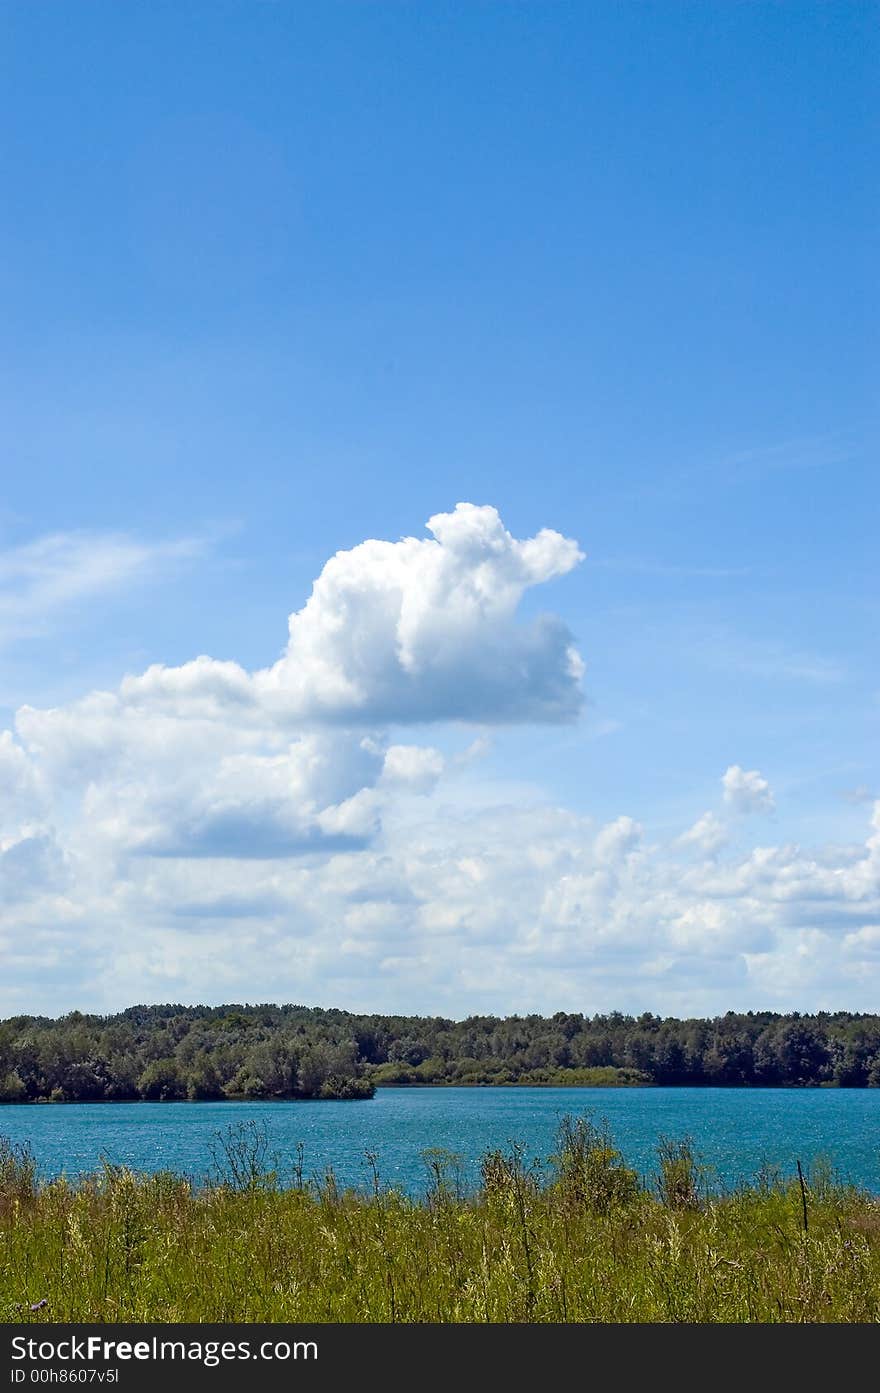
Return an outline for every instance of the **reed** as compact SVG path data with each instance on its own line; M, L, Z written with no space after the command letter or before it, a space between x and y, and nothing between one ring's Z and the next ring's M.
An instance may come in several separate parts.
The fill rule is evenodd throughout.
M287 1184L258 1129L237 1129L218 1145L216 1174L199 1188L170 1173L145 1175L109 1165L75 1185L63 1179L38 1184L30 1152L0 1141L0 1320L41 1322L876 1322L880 1317L880 1200L827 1177L803 1178L809 1193L809 1226L804 1225L802 1182L763 1172L754 1185L725 1194L702 1193L690 1144L661 1141L659 1184L648 1189L623 1162L606 1130L584 1119L565 1119L547 1167L529 1166L517 1145L485 1156L479 1189L466 1193L449 1153L426 1152L429 1187L420 1201L383 1185L378 1158L369 1157L371 1184L366 1192L340 1188L332 1172L306 1180L300 1154Z

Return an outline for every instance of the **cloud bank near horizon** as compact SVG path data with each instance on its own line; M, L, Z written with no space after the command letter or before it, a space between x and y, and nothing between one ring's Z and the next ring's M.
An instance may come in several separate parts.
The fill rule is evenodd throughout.
M644 1008L691 1012L753 1006L845 1005L865 1010L880 974L880 802L862 845L805 850L795 845L748 845L750 827L766 832L777 801L762 771L732 763L721 776L717 803L676 834L657 841L627 812L601 827L568 810L478 785L479 741L458 755L392 738L392 729L419 724L497 726L517 722L548 726L577 719L584 666L566 626L552 615L524 623L517 612L528 589L569 573L583 558L577 543L547 528L522 541L506 531L495 508L461 504L428 520L429 537L366 541L326 562L305 605L290 616L287 645L276 664L255 671L202 656L178 667L158 666L60 708L20 708L13 731L0 732L0 1013L120 1007L137 1000L287 999L366 1009L442 1011Z

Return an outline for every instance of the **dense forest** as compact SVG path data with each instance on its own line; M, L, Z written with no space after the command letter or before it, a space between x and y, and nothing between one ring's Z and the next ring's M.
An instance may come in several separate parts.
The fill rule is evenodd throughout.
M566 1014L452 1019L370 1015L292 1005L230 1005L217 1007L135 1006L111 1017L72 1013L57 1020L22 1015L0 1022L0 1102L59 1101L308 1098L357 1099L371 1097L377 1084L636 1084L752 1086L880 1086L880 1016L840 1012L809 1015L762 1012L683 1020L653 1016Z

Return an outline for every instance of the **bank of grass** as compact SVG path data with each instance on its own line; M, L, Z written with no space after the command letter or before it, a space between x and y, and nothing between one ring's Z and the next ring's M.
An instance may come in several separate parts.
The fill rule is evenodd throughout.
M452 1065L436 1059L428 1059L418 1066L409 1066L396 1061L374 1066L369 1073L369 1082L378 1087L390 1086L455 1087L465 1086L516 1087L626 1087L651 1086L653 1081L650 1075L637 1069L607 1065L601 1066L533 1069L515 1074L502 1066L491 1069L477 1063Z
M484 1156L480 1191L465 1195L457 1181L454 1159L441 1152L426 1152L428 1190L422 1202L383 1188L375 1160L370 1193L341 1190L330 1172L319 1182L305 1180L299 1158L285 1184L267 1167L266 1138L254 1124L242 1124L221 1141L217 1179L199 1189L170 1174L144 1176L109 1166L86 1181L39 1183L28 1151L0 1143L0 1321L154 1322L876 1322L880 1317L880 1201L818 1173L803 1181L764 1174L751 1188L718 1197L703 1193L689 1142L661 1141L659 1182L649 1191L623 1162L606 1131L585 1118L562 1122L556 1156L546 1173L529 1168L517 1147Z

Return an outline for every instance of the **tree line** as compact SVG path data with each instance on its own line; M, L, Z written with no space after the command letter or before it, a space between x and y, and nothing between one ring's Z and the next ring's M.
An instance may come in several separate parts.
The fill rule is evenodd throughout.
M662 1018L654 1015L556 1013L552 1016L473 1016L459 1022L447 1018L368 1015L296 1005L229 1005L215 1007L170 1005L132 1007L110 1017L73 1012L58 1019L21 1015L0 1021L0 1102L255 1099L355 1099L371 1097L376 1085L571 1083L724 1086L880 1086L880 1016L842 1012L799 1013L733 1012L711 1019Z

